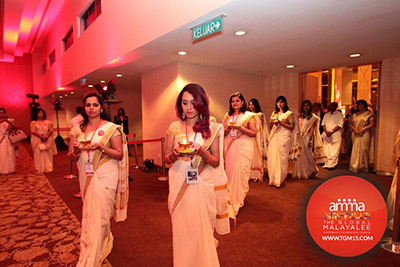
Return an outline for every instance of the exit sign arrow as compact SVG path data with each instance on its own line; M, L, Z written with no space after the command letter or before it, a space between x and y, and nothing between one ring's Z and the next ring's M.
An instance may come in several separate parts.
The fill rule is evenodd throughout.
M202 40L206 39L210 37L218 34L222 34L222 22L224 15L220 15L216 17L192 28L192 42L195 43Z

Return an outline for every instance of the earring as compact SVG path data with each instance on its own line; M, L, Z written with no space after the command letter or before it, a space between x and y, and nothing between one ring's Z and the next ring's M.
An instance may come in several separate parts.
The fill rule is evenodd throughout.
M201 113L199 117L200 117L200 120L203 120L203 115Z
M182 113L182 117L184 121L186 117L185 113Z

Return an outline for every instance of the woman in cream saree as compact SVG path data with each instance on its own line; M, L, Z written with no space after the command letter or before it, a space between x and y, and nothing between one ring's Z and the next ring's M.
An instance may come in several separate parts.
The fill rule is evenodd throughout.
M276 104L275 111L272 112L270 122L271 131L270 131L268 147L268 165L269 185L280 187L286 179L288 170L289 159L294 160L296 159L299 152L298 143L298 128L295 116L289 109L286 98L283 96L279 96L276 100Z
M217 251L217 241L214 237L214 229L221 234L229 233L229 227L227 189L227 180L221 162L223 127L219 124L209 122L208 99L203 88L196 84L187 84L179 95L176 102L177 115L180 120L173 122L167 130L167 153L165 157L166 162L173 165L169 171L169 190L168 205L172 223L173 245L173 256L174 266L219 266ZM193 142L191 152L186 154L180 152L179 142L183 140ZM187 173L197 172L197 179L193 179Z
M100 118L100 107L103 108L101 97L96 94L90 94L84 98L85 111L83 115L84 120L81 125L76 125L71 131L71 138L69 156L72 161L77 159L80 186L82 194L83 206L81 238L81 248L79 260L77 266L100 266L111 251L113 246L113 237L110 228L110 220L113 216L116 222L127 219L128 184L128 155L125 138L122 127L106 121ZM83 147L81 140L86 140L90 142ZM84 129L80 126L86 122Z
M371 142L373 133L373 128L375 124L375 120L373 112L368 110L368 106L366 100L357 100L357 107L358 111L351 117L349 125L352 131L352 141L353 143L349 169L353 172L357 172L361 171L368 172L368 167L370 162L373 162L373 153L374 151L372 146L373 142Z
M5 108L0 108L0 175L7 174L15 172L15 158L14 145L10 141L8 137L13 127L11 121L7 117Z
M54 140L53 135L53 125L51 121L46 119L46 112L42 109L38 109L36 116L36 120L32 121L30 126L31 134L31 142L33 153L35 168L39 173L46 172L53 172L53 154L56 154L56 149Z
M266 124L265 115L261 111L261 109L258 100L253 97L249 102L249 111L255 113L254 117L256 121L256 127L257 131L256 135L253 140L254 142L254 153L251 168L251 172L250 179L263 182L264 170L266 166L267 148L267 142L269 133Z
M293 178L302 179L307 179L315 173L319 171L313 154L313 150L315 151L319 150L323 150L322 140L320 136L319 127L320 118L311 112L311 102L308 100L304 100L302 104L301 115L300 113L299 117L300 143L301 147L300 153L294 165ZM317 152L314 154L321 154L321 152Z
M231 197L232 205L235 215L237 215L240 208L244 205L244 201L249 189L249 181L251 173L251 165L254 153L254 138L256 135L256 123L254 117L254 113L247 111L247 106L242 94L238 93L233 93L230 98L230 110L224 117L223 122L225 130L225 156L226 172L231 190Z
M388 224L387 228L393 230L394 216L395 210L396 196L397 182L399 178L399 166L397 163L395 171L391 185L390 191L387 198L386 205L387 203L388 213ZM393 152L393 158L394 162L399 163L396 161L400 159L400 129L399 131L396 138L394 147Z

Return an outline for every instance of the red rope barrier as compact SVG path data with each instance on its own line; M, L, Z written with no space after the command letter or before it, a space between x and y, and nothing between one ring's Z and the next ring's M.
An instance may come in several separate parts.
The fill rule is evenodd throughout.
M68 131L69 133L70 130L71 129L66 127L62 128L60 126L59 130L62 131ZM57 132L57 128L53 128L53 132Z
M127 134L126 137L134 137L132 138L136 137L136 134Z
M162 139L160 138L158 139L154 139L142 140L132 141L128 141L127 144L138 144L142 143L155 142L159 142L160 140L160 143Z

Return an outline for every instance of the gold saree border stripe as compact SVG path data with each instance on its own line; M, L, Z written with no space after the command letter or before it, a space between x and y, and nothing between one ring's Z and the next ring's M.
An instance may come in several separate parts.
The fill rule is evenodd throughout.
M229 215L228 211L227 213L221 215L217 214L216 218L219 219L224 219L228 217Z

